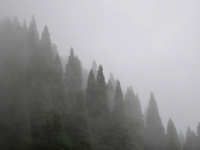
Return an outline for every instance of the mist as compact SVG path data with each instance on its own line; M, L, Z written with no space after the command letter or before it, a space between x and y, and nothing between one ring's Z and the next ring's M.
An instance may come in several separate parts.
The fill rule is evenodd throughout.
M130 0L122 1L107 0L97 1L88 0L82 1L68 1L61 0L57 1L37 0L33 1L27 0L20 0L16 1L10 0L0 0L0 18L2 19L7 16L13 19L16 15L21 23L25 18L28 26L31 20L31 16L34 15L37 23L37 28L41 38L42 29L47 25L50 33L51 41L57 45L60 56L64 57L68 57L72 46L79 58L84 68L90 70L93 61L94 59L99 67L100 63L103 67L106 80L107 82L111 72L115 79L119 79L123 91L126 91L128 86L132 85L134 92L138 94L141 104L143 113L148 104L150 95L152 90L157 102L159 111L163 124L166 128L169 118L172 118L175 125L176 125L177 131L181 130L185 133L188 126L195 131L199 121L200 108L199 110L200 102L200 50L200 1L196 0L189 1L185 0L179 0L175 1L171 0L155 0L150 2L149 0L135 1Z

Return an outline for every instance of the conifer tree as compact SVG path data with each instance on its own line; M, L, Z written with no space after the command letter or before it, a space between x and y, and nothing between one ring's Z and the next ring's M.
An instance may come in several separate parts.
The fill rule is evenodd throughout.
M195 135L194 131L191 130L189 126L188 127L186 133L186 144L188 149L191 150L196 150L197 148L197 142L196 144L197 139L196 134Z
M183 149L185 141L185 139L184 135L180 129L179 134L179 139L181 147L181 149Z
M93 60L92 65L92 69L94 74L95 80L97 76L97 71L98 73L97 69L97 65L95 60Z
M107 92L107 88L104 75L103 72L103 68L101 64L99 67L99 68L97 76L96 84L97 90L97 108L98 106L96 114L97 115L96 117L102 116L104 120L109 120L110 116L110 112L108 102Z
M67 96L66 89L64 84L63 73L62 67L59 55L58 53L55 58L53 67L54 71L53 75L51 79L50 90L53 107L54 126L52 137L51 135L52 139L51 147L53 147L53 149L70 149L71 147L71 145L68 136L66 132L68 121L67 102Z
M29 26L29 35L34 34L35 39L33 40L35 40L37 45L39 44L39 39L40 41L39 37L39 33L38 32L36 23L35 18L36 17L32 16L32 19Z
M87 105L88 106L90 123L92 135L94 136L95 143L95 148L98 150L105 149L106 147L104 143L105 143L106 132L110 117L110 112L108 104L108 100L107 93L105 78L103 74L103 68L104 67L100 66L98 72L96 84L95 82L94 73L93 75L93 70L90 71L88 79L88 84L86 89L86 93Z
M107 91L108 95L109 103L110 110L112 110L114 105L114 101L115 91L111 81L109 80L107 84Z
M165 130L162 124L162 123L158 110L157 104L153 94L152 92L150 96L149 104L147 112L146 124L145 135L146 137L145 150L165 150L167 147L167 141L165 133Z
M61 112L58 108L54 108L53 113L54 120L53 127L54 125L54 130L51 136L51 140L50 147L49 149L54 150L72 150L72 144L71 146L70 141L66 133L63 117L62 113Z
M144 125L142 117L141 107L140 102L138 96L134 94L132 87L130 87L132 86L128 87L125 97L125 103L126 115L128 119L129 127L131 133L131 137L134 142L142 149L144 144Z
M199 121L197 128L197 149L200 149L200 123Z
M70 112L72 113L73 109L74 111L75 99L75 94L81 89L82 79L81 64L77 56L74 56L74 51L72 47L70 51L70 56L68 58L68 62L65 68L65 72L64 77L67 90L68 94L68 107Z
M167 125L167 135L169 140L168 145L168 149L171 149L169 150L174 149L178 149L180 150L181 147L180 144L177 132L173 122L171 118L170 118Z
M121 88L119 81L117 81L116 91L115 96L115 102L112 113L111 118L111 123L112 121L111 127L111 131L110 144L113 148L114 149L120 150L129 149L133 149L135 148L134 143L132 146L130 131L129 133L128 123L127 121L125 109L123 96Z
M75 118L75 123L72 132L73 132L73 136L72 141L74 145L74 150L93 150L95 149L94 146L91 135L90 131L89 122L88 114L86 105L85 98L84 94L82 90L80 90L76 95L76 102L75 107L76 111Z
M95 79L92 68L89 73L88 79L87 82L87 87L85 91L86 97L86 102L88 110L88 113L90 121L92 121L95 117L95 110L96 112L95 108L96 94L96 83Z
M175 140L171 134L169 138L167 150L180 150L177 145Z
M48 29L48 28L46 25L43 30L40 42L40 50L41 56L45 57L43 59L49 62L46 62L51 64L53 62L54 58L52 49L52 45L49 32Z

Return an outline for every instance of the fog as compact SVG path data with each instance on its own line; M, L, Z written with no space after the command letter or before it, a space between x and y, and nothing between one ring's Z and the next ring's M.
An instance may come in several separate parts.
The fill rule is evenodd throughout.
M88 0L81 1L79 0L67 1L62 0L52 1L45 0L41 1L37 0L0 0L0 17L2 20L5 15L12 17L17 16L21 23L25 18L28 26L32 15L35 16L39 33L41 33L44 26L47 25L50 32L52 42L57 45L60 55L68 57L70 48L73 47L85 68L90 69L92 62L95 59L98 65L102 63L107 81L111 71L115 79L119 79L125 92L127 86L132 85L134 92L138 94L140 99L143 110L148 104L150 94L152 90L158 103L159 112L161 116L163 124L166 129L167 121L171 116L177 129L185 132L188 125L196 132L197 123L199 122L200 106L200 37L200 0L166 0L155 0L151 1L145 0L136 1L128 0L123 1L107 0L96 1Z

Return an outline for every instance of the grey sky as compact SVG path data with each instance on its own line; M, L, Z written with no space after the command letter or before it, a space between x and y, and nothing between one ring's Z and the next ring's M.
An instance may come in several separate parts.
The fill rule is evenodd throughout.
M131 84L135 92L139 94L141 102L143 108L148 105L149 95L152 90L157 101L162 120L165 127L170 116L172 118L177 128L185 131L188 125L196 132L197 123L200 122L200 27L200 0L125 0L121 1L111 0L24 0L0 0L0 17L1 19L6 15L13 17L17 15L20 21L26 18L28 26L32 15L35 15L38 28L40 35L44 25L47 25L50 31L52 42L57 45L61 55L69 55L70 46L74 48L75 52L81 60L85 68L89 69L94 58L99 66L99 63L103 65L107 80L111 71L115 77L121 81L122 86L126 91L126 87Z

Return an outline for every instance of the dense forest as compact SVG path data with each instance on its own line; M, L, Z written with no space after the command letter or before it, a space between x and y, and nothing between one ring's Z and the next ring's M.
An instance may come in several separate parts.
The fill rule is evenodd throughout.
M71 49L68 58L60 57L56 45L52 44L49 31L47 26L45 26L40 38L34 16L33 16L28 28L25 21L21 24L16 17L12 20L6 17L0 21L0 149L7 150L200 150L200 123L197 124L197 131L192 131L189 126L185 135L181 131L178 133L172 119L170 118L167 125L167 130L163 126L155 98L152 91L150 95L148 107L144 113L142 113L139 96L133 90L131 85L123 95L119 80L115 80L114 76L111 74L107 83L105 78L102 65L97 66L95 60L91 65L90 71L85 70L79 58L75 53L72 47Z

